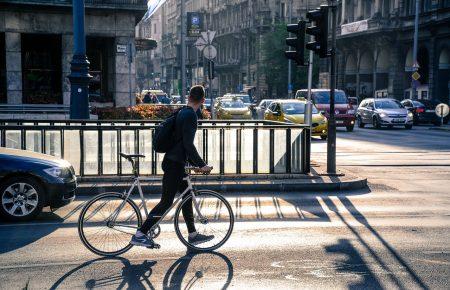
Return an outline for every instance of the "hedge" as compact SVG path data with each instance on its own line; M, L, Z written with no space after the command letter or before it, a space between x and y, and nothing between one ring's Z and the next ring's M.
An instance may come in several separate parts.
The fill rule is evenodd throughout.
M172 114L179 106L162 105L146 104L141 104L131 107L102 108L92 108L92 114L97 115L99 120L161 120L166 118ZM210 119L210 114L207 110L203 110L203 119Z

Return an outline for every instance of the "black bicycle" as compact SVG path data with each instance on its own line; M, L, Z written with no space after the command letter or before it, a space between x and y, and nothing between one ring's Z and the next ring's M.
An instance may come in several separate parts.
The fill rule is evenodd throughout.
M142 217L140 208L143 207L146 218L148 214L146 202L141 186L141 181L149 181L153 179L140 177L137 171L135 159L146 156L142 155L128 155L120 152L120 156L131 162L133 170L132 184L129 190L122 193L118 192L108 192L97 195L84 206L80 214L78 225L79 236L84 245L95 254L103 256L115 256L123 254L132 248L130 241L131 237L142 224ZM187 176L183 179L189 184L186 190L182 192L173 204L150 230L148 234L153 239L157 238L161 231L159 224L176 205L174 224L176 233L181 242L189 248L198 251L213 251L222 246L229 238L232 232L234 224L234 215L231 207L227 200L220 194L211 190L198 190L192 185L190 172L198 168L192 167L186 167ZM181 211L185 203L193 203L195 227L198 233L215 236L212 240L199 244L191 244L188 240L188 232L186 227L180 227L180 222L184 221ZM136 187L138 190L141 201L140 207L129 197Z

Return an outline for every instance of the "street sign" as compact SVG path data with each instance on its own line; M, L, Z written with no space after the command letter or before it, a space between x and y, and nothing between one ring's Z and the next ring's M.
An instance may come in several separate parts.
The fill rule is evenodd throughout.
M212 45L208 45L204 48L203 53L204 57L209 60L210 60L214 59L217 55L217 49Z
M417 71L412 74L412 78L416 81L418 81L421 76L420 75Z
M208 44L211 44L216 34L216 31L212 31L208 30L209 31L203 32L201 34L202 38L207 41Z
M201 51L205 48L208 43L205 39L202 38L204 37L199 37L195 43L194 44L195 47Z
M194 12L187 12L187 36L190 37L199 37L201 34L201 30L203 30L203 15L202 13Z
M126 53L127 51L127 45L125 44L117 44L116 48L116 52L119 53Z
M438 105L437 104L435 111L435 112L437 116L442 118L446 117L449 113L449 106L447 104L443 103L442 103Z

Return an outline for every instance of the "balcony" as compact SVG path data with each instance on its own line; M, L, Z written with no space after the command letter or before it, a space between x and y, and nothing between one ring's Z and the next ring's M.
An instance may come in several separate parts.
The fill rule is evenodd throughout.
M138 10L142 11L147 10L147 0L85 0L85 4L86 8L96 8L113 9L134 10ZM47 6L72 6L72 0L2 0L1 2L5 4L22 5Z

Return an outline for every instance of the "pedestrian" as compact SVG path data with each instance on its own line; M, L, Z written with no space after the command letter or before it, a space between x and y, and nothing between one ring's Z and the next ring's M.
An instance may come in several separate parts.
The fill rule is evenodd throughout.
M177 192L182 192L188 187L187 182L182 179L186 176L185 168L187 161L191 164L199 168L196 172L207 174L211 172L212 168L205 163L200 156L194 144L194 140L197 128L197 113L205 100L205 92L203 86L193 86L190 91L187 105L179 111L176 117L175 124L174 140L178 140L167 152L164 157L162 164L162 168L164 172L162 186L162 196L160 201L151 211L147 219L132 238L130 244L152 248L159 246L147 235L151 228L158 222L161 217L172 205ZM183 216L186 223L189 234L189 243L200 243L208 241L215 237L212 235L208 236L196 232L194 221L192 203L186 203L182 210Z

